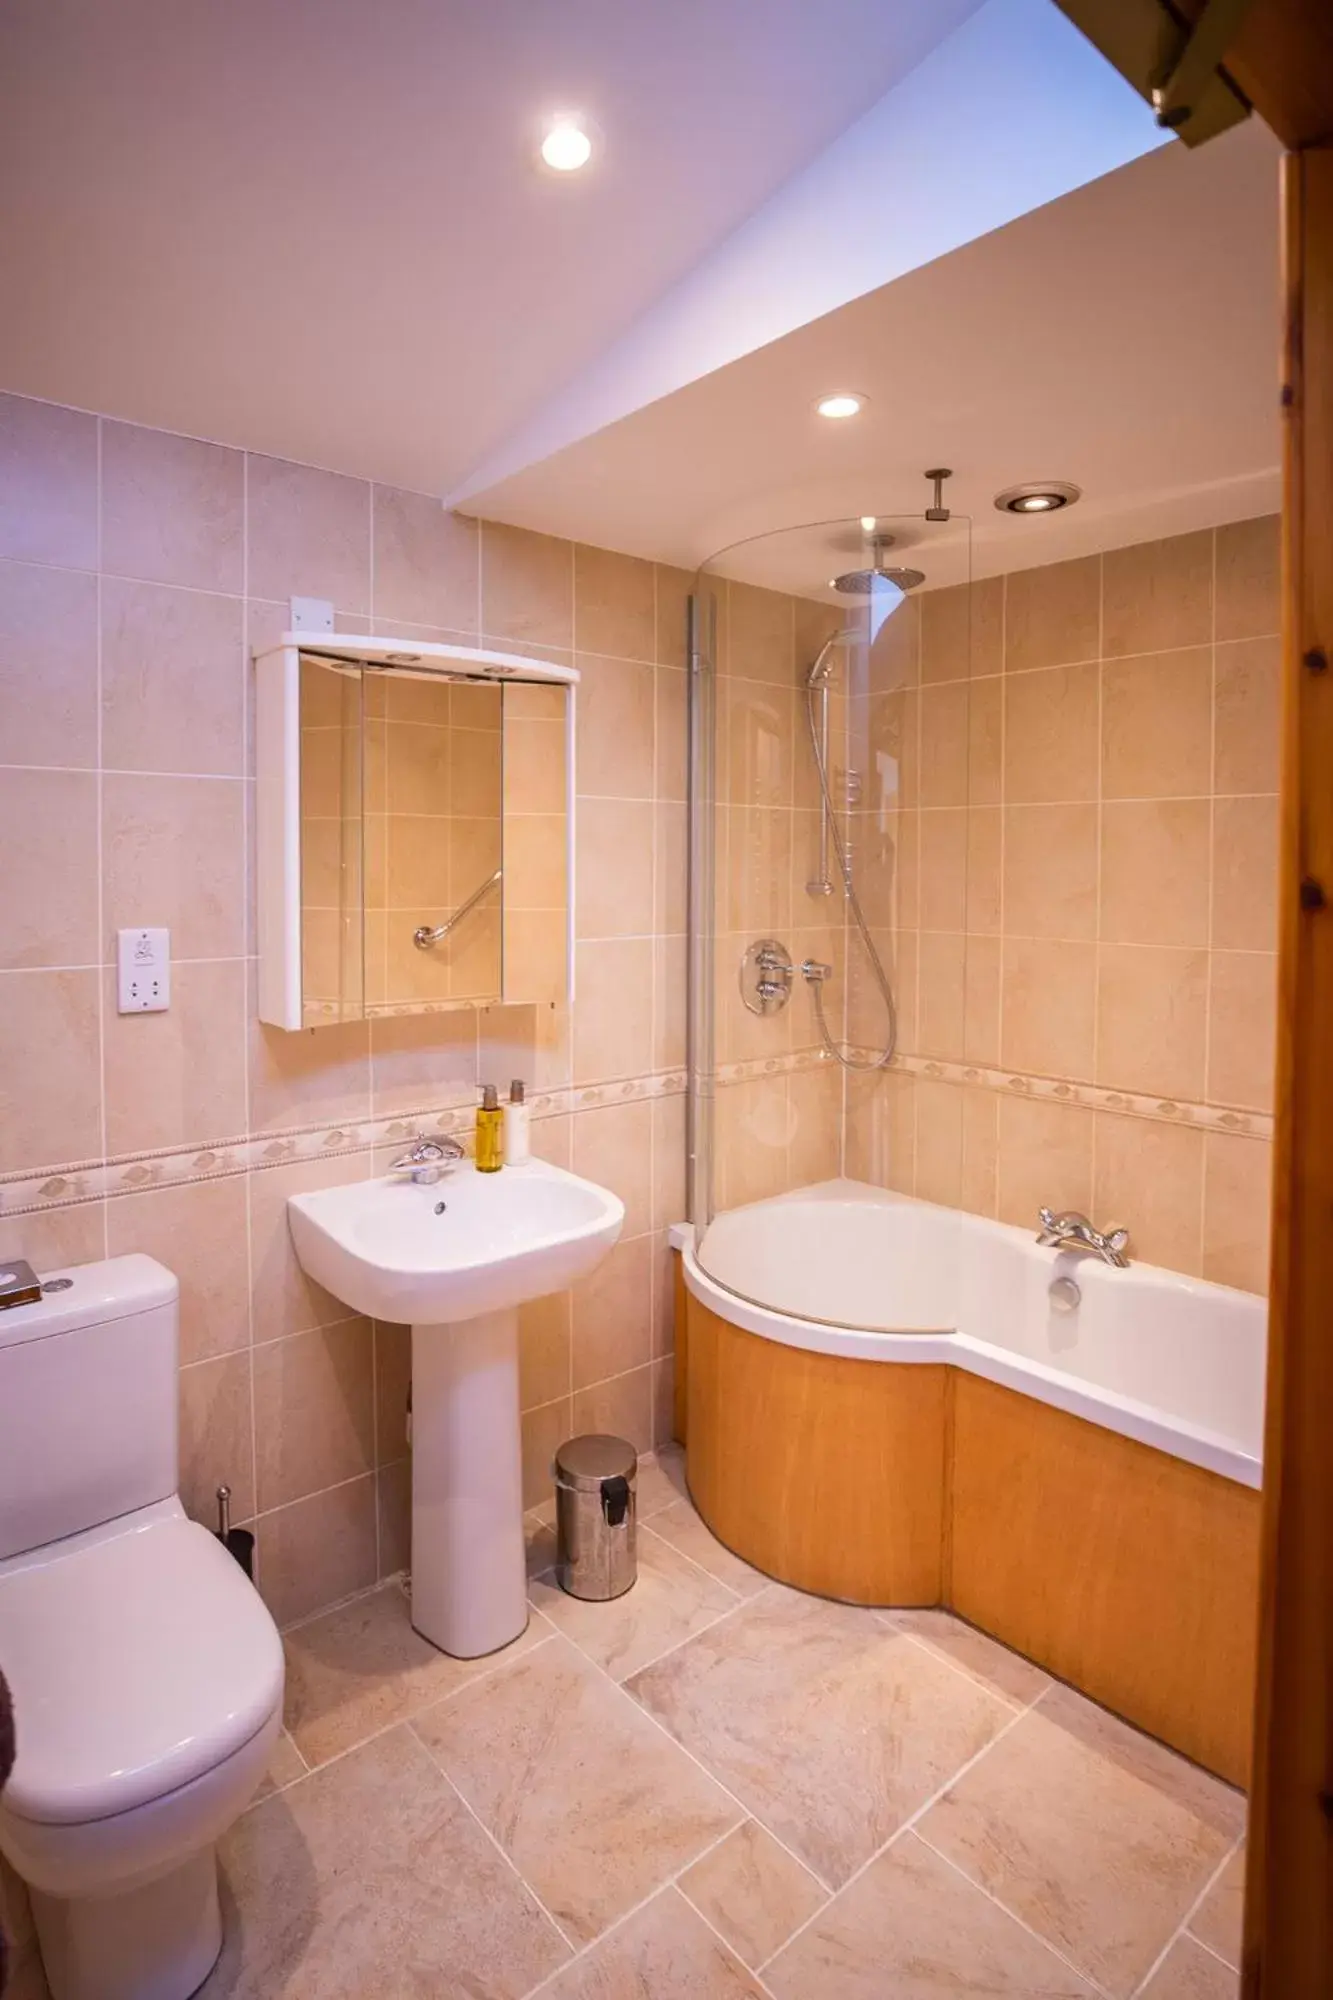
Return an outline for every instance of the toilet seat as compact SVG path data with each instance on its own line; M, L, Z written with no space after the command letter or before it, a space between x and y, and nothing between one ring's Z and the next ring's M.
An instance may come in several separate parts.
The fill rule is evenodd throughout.
M0 1833L9 1820L10 1845L26 1848L37 1827L73 1829L134 1812L188 1789L220 1767L250 1762L239 1754L255 1739L275 1736L283 1689L283 1649L269 1612L231 1555L173 1499L0 1565L0 1658L14 1695L19 1751L0 1811Z

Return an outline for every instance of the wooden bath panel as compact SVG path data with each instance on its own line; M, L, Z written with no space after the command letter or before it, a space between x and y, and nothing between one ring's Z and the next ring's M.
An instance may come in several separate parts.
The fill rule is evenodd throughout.
M677 1384L683 1383L690 1491L707 1525L729 1548L768 1574L802 1589L859 1604L943 1604L1121 1715L1236 1784L1248 1780L1255 1667L1260 1499L1253 1490L949 1365L876 1363L791 1348L736 1328L686 1291L678 1318Z
M855 1603L937 1604L940 1600L945 1498L945 1367L936 1365L894 1367L792 1348L750 1334L716 1315L691 1295L687 1303L687 1410L689 1483L695 1503L718 1539L764 1572L805 1590Z
M1258 1492L962 1371L954 1371L953 1533L948 1595L954 1610L1139 1726L1239 1785L1248 1781L1255 1665L1260 1501Z

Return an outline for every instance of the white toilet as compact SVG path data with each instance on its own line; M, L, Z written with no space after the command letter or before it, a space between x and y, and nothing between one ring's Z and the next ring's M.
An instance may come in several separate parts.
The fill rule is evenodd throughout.
M207 1529L188 1520L177 1496L178 1282L147 1256L132 1255L55 1274L65 1285L34 1304L0 1312L0 1662L14 1700L18 1756L0 1801L0 1848L29 1886L40 1947L53 2000L185 2000L206 1978L222 1947L214 1844L245 1808L262 1778L281 1724L284 1654L271 1616L235 1561Z

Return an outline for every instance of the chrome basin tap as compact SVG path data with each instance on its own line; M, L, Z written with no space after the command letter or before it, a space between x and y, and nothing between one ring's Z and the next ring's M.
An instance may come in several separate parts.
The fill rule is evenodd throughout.
M446 1136L440 1140L422 1139L415 1142L408 1152L391 1164L390 1173L403 1175L415 1184L432 1185L438 1181L442 1173L465 1157L465 1149L456 1139Z
M1129 1231L1122 1227L1115 1227L1104 1233L1099 1232L1085 1216L1075 1210L1057 1213L1045 1206L1038 1211L1041 1230L1036 1240L1043 1247L1088 1249L1116 1268L1126 1268L1128 1264Z

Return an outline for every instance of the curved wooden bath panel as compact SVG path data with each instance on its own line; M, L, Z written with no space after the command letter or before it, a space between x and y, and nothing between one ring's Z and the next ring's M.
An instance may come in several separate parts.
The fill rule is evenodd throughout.
M690 1489L701 1516L720 1541L768 1575L801 1589L858 1604L943 1605L1215 1772L1242 1785L1249 1775L1258 1571L1259 1495L1247 1488L951 1366L868 1362L788 1347L736 1327L686 1292L676 1326Z

